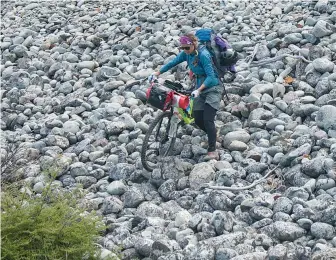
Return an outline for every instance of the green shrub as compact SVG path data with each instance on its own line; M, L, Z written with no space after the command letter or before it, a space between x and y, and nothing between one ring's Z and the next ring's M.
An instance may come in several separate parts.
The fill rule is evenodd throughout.
M42 193L38 195L33 194L28 187L8 186L3 188L1 199L1 251L2 259L15 260L23 259L32 260L55 260L60 259L65 260L97 259L98 250L96 243L99 236L106 228L101 219L94 212L88 213L80 206L78 202L81 196L79 189L75 189L69 192L60 191L52 187L52 179L46 185Z

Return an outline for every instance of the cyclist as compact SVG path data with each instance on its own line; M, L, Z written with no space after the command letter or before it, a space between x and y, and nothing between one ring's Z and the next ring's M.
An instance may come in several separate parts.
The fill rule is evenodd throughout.
M191 93L194 97L193 116L194 116L196 125L207 133L208 141L208 155L203 159L208 160L214 159L219 160L219 155L217 150L216 152L216 133L215 120L216 112L218 111L222 97L223 88L220 86L220 82L214 68L210 53L203 47L198 45L198 41L194 34L190 33L179 38L181 52L171 61L165 65L158 71L152 75L158 76L182 62L186 61L190 69L196 78L196 83L195 90Z

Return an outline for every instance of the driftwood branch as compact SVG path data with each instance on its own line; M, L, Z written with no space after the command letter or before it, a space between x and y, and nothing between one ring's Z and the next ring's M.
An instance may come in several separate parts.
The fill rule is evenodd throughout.
M285 77L290 74L293 69L290 67L288 67L288 68L281 72L276 81L278 83L283 83Z
M248 66L250 66L253 61L253 60L255 56L258 51L259 47L259 45L258 43L255 47L253 52L252 55L247 58L248 62Z
M250 68L251 67L254 67L266 65L282 59L287 57L296 59L300 59L307 63L311 63L312 61L306 59L305 57L297 55L284 54L282 55L271 58L258 61L256 61L249 63Z
M140 6L135 13L136 14L140 12L149 5L147 4L143 4L145 5Z
M125 34L119 37L120 38L115 39L113 44L116 44L121 41L130 36L127 35Z
M204 184L206 185L202 187L203 189L207 188L209 189L220 190L237 191L245 190L250 189L263 182L278 168L279 168L279 165L277 166L271 170L264 176L260 179L254 182L250 185L242 187L234 187L216 186L212 186L208 184Z

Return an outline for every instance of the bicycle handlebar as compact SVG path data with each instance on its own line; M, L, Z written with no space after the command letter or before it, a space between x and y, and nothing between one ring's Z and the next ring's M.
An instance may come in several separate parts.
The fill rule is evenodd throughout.
M193 90L186 90L184 89L182 84L178 82L174 82L169 80L165 80L163 84L166 87L178 93L179 94L190 96ZM143 78L145 79L140 79L141 83L143 83L145 81L149 79L147 78ZM156 83L160 83L159 82L157 78L152 81L152 82Z
M178 93L189 96L191 96L192 90L179 90Z
M190 96L190 95L192 92L192 90L186 90L184 89L182 84L178 82L174 82L167 80L166 80L163 85L181 94Z

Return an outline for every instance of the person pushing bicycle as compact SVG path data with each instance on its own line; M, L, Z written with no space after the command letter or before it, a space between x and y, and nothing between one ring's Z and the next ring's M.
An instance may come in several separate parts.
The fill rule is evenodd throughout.
M201 129L206 132L208 139L208 155L203 159L208 160L214 159L219 160L219 155L216 149L216 135L215 118L216 114L219 109L223 93L223 88L220 84L220 80L212 62L211 54L209 52L206 48L200 48L198 41L194 34L190 33L179 38L181 52L172 60L166 64L158 71L152 74L153 76L157 76L169 70L175 66L185 61L186 61L190 69L196 78L195 88L192 93L194 97L193 111L193 115L196 125Z

